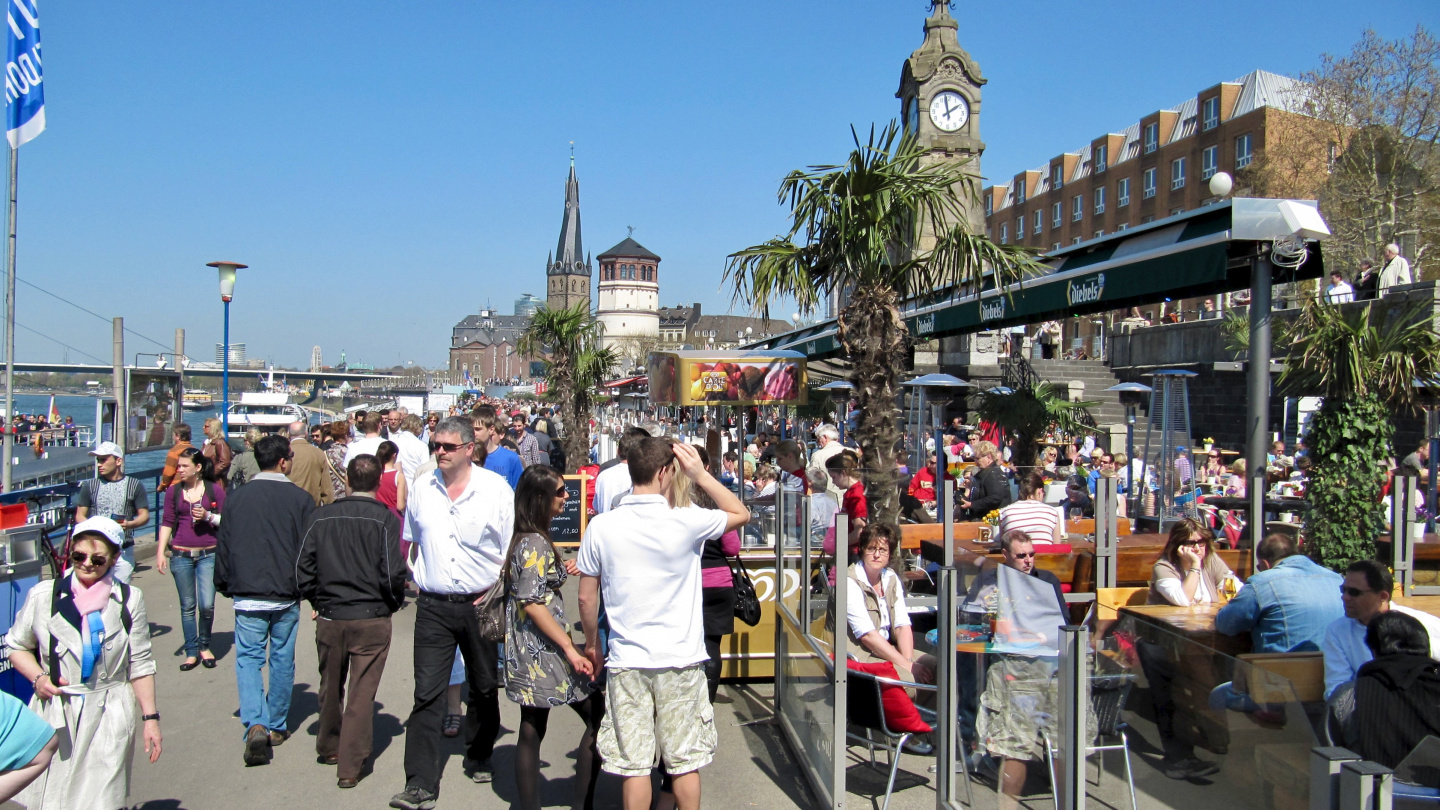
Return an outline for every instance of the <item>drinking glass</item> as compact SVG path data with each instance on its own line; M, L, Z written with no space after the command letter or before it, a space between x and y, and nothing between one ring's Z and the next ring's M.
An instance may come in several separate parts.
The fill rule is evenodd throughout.
M1068 511L1069 520L1073 522L1077 522L1082 519L1083 513L1082 508L1076 507L1071 507Z

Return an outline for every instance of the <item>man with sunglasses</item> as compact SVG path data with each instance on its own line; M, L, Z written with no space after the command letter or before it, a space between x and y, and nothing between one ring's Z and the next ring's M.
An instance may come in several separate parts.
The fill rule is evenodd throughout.
M1323 645L1325 672L1325 694L1327 701L1339 687L1354 680L1361 666L1372 660L1373 654L1365 642L1367 627L1374 618L1390 610L1405 613L1420 621L1430 637L1431 657L1440 657L1440 619L1421 611L1392 603L1394 583L1389 567L1377 560L1357 560L1347 567L1343 583L1339 588L1345 615L1331 623L1325 633Z
M412 573L419 589L414 624L414 701L407 725L405 748L406 788L391 799L390 806L402 810L426 810L435 806L443 762L442 727L447 708L446 693L457 647L464 662L470 693L463 771L476 783L492 782L493 770L490 759L500 727L497 672L497 644L481 639L474 607L492 587L502 587L501 566L514 526L514 494L504 478L473 463L474 430L469 417L450 417L438 423L433 436L437 467L430 475L418 476L407 503L403 538L418 547Z

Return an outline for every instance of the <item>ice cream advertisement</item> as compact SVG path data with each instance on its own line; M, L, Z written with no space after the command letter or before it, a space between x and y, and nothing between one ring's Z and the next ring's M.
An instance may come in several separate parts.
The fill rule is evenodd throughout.
M650 355L650 396L652 402L683 405L777 405L804 404L806 400L806 372L804 359L767 356L757 352L746 352L734 357L716 353L683 353L654 353Z

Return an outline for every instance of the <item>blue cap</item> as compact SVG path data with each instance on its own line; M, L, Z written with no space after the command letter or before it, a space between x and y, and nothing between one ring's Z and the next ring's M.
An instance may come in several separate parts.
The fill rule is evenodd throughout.
M1180 453L1187 452L1187 448L1183 446L1176 446L1175 452Z

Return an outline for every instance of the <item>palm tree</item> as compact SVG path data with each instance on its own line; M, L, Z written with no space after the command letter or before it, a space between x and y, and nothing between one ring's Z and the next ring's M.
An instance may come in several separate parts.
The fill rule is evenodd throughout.
M598 348L599 338L597 323L589 311L588 302L581 302L567 309L538 309L517 344L517 350L524 356L546 355L548 389L554 392L558 400L564 434L561 440L565 456L566 474L572 474L588 458L591 391L604 378L614 358ZM605 363L597 368L597 352Z
M854 366L850 377L860 411L855 434L864 456L871 515L893 523L899 515L895 462L899 434L898 384L911 340L899 307L906 298L942 289L977 290L988 284L1004 284L1041 270L1026 247L997 245L967 229L966 203L978 198L977 183L960 161L921 165L927 150L892 122L877 135L873 126L865 144L852 129L855 146L844 166L824 165L790 173L780 184L778 199L790 207L791 225L789 233L729 255L725 278L735 283L735 296L768 318L770 306L792 297L805 314L835 293L847 297L838 317L838 338Z
M1362 307L1339 307L1311 301L1286 332L1292 344L1279 382L1280 387L1323 396L1322 406L1308 423L1305 439L1313 465L1306 494L1312 506L1306 516L1305 533L1309 555L1319 563L1340 571L1352 560L1374 558L1374 538L1383 527L1380 499L1391 451L1391 414L1417 405L1416 380L1434 380L1440 372L1440 339L1433 330L1431 310L1420 305L1393 312L1370 303Z
M995 423L1013 438L1014 454L1011 460L1018 470L1035 466L1038 448L1037 442L1052 427L1064 433L1072 435L1094 431L1093 427L1081 419L1081 414L1099 403L1093 402L1072 402L1054 383L1038 382L1009 393L984 392L976 414L983 420Z

